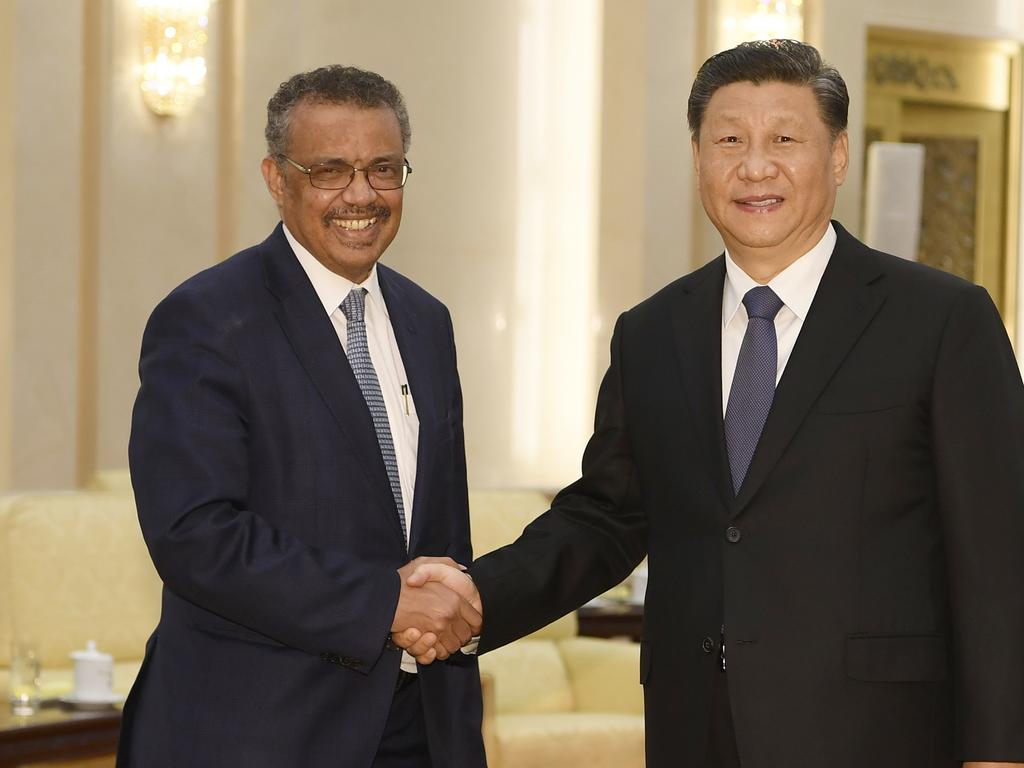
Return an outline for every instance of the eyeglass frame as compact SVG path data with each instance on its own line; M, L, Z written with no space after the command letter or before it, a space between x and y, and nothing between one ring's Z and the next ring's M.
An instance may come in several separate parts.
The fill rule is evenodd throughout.
M376 163L372 165L386 165L393 166L400 165L403 169L403 176L400 186L380 189L372 185L368 172L369 168L359 168L348 163L343 163L352 169L352 173L348 182L343 187L329 188L319 187L312 182L312 172L319 167L338 167L330 162L319 163L309 167L304 166L282 153L278 153L273 156L286 161L295 168L306 175L312 187L318 189L322 189L326 191L340 191L346 189L354 181L356 172L363 172L366 177L368 185L376 191L391 191L404 188L409 176L414 169L405 157L401 164L395 163Z

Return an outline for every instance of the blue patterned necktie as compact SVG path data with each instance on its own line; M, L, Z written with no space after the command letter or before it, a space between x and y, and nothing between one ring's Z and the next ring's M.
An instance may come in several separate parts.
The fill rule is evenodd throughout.
M777 374L777 342L774 318L784 303L768 286L758 286L748 291L742 300L748 315L748 323L739 352L735 373L729 394L724 423L727 448L734 490L737 495L746 475L773 401Z
M347 357L370 412L395 502L404 540L407 540L406 522L396 455L384 400L369 352L364 315L366 289L355 286L339 306L347 319Z

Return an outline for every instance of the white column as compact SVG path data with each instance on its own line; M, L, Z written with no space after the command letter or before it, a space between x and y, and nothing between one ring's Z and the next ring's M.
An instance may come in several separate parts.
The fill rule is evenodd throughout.
M522 0L518 44L518 129L516 181L517 196L513 326L514 352L511 422L513 474L536 485L558 486L578 475L579 457L591 430L594 397L592 325L595 308L599 185L602 4L594 0Z

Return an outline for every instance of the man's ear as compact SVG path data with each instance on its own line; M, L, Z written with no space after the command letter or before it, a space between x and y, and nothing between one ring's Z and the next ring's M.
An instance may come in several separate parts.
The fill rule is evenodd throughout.
M285 181L283 172L276 160L268 155L263 160L261 166L262 173L269 192L279 208L283 205L285 190Z
M847 173L849 162L849 140L847 131L843 131L834 139L831 151L831 155L832 167L836 186L841 185L845 179Z
M699 154L700 150L699 145L699 141L697 137L691 137L691 143L692 157L695 175L695 176L699 181L700 173L700 169Z

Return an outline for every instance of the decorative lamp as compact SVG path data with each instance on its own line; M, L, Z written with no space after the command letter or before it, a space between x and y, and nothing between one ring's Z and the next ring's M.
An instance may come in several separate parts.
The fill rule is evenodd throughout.
M784 38L802 40L804 36L804 0L720 0L719 7L717 31L718 38L716 50L725 50L745 41Z
M140 85L144 102L156 115L182 115L188 111L197 97L202 94L207 70L204 52L208 37L210 0L136 0L141 13L141 76Z

